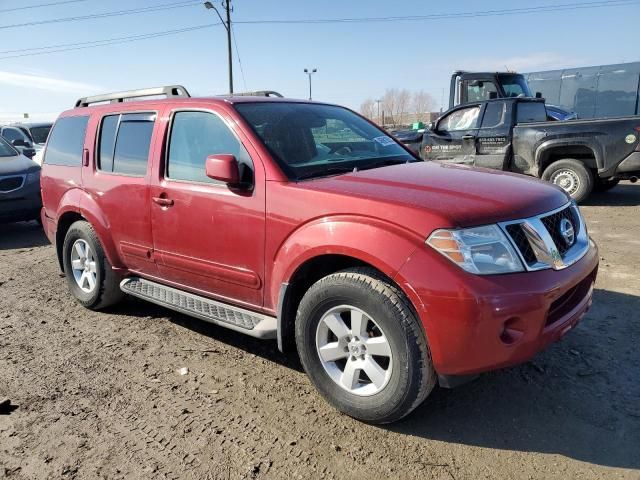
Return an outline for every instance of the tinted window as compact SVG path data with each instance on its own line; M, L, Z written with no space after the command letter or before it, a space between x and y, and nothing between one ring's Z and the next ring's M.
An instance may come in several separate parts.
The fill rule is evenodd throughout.
M61 117L55 124L52 131L45 154L44 162L48 164L68 166L80 166L82 162L82 154L86 129L89 116Z
M504 102L495 102L487 103L481 126L483 128L493 128L499 126L503 121L503 116L505 108Z
M506 97L516 97L520 96L531 97L533 96L524 77L520 75L503 74L499 76L499 80L502 87L505 93Z
M99 146L98 168L105 171L112 172L113 170L113 157L115 144L116 132L120 116L118 115L104 117L100 131Z
M544 103L540 102L526 102L520 101L517 105L517 123L539 122L543 122L547 120L547 115Z
M146 174L150 144L154 125L154 116L146 114L133 114L129 115L121 115L120 124L118 129L113 158L113 172L130 175L142 176Z
M453 112L440 121L438 125L438 130L445 132L472 129L477 127L478 119L480 108L479 106L474 106L472 107L464 108Z
M30 129L30 133L32 138L35 143L40 144L44 144L46 141L49 133L51 129L51 125L46 125L48 126L32 127Z
M17 128L10 127L6 127L2 129L2 136L11 143L15 140L21 140L29 142L28 138L22 131Z
M204 112L177 112L174 116L172 124L166 174L168 178L179 180L214 183L218 183L205 175L205 163L207 156L217 154L233 154L242 166L250 163L248 154L239 141L223 121L215 114Z
M326 175L336 175L366 168L377 168L396 163L403 163L417 160L401 146L384 132L361 117L345 108L329 105L286 102L262 102L258 103L239 103L235 107L256 133L286 174L291 178L300 179Z
M15 149L10 146L8 142L1 137L0 138L0 157L10 157L18 155L18 153Z

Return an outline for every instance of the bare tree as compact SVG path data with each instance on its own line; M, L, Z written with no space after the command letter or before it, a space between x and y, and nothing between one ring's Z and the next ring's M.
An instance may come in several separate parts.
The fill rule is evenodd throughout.
M373 119L375 115L375 108L374 110L375 103L373 99L371 98L367 98L360 106L360 112L361 114L369 119Z
M407 113L410 106L411 94L408 89L402 89L398 91L397 98L396 112L395 117L397 121L397 124L403 124L405 115Z
M394 125L396 124L395 119L395 115L397 107L398 99L398 89L394 88L389 88L391 89L386 89L384 94L382 98L382 104L385 121L384 123L391 123Z
M422 120L426 120L428 115L435 107L436 103L433 97L429 94L423 90L419 90L413 94L412 103L412 108L413 112L417 115L418 119Z

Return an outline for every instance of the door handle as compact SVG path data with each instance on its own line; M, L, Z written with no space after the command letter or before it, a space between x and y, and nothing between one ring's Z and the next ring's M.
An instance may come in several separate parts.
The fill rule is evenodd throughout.
M169 207L173 205L174 201L165 197L152 197L152 200L157 204L164 207Z
M466 135L462 136L462 139L465 140L471 140L477 138L473 135L467 134L469 135Z

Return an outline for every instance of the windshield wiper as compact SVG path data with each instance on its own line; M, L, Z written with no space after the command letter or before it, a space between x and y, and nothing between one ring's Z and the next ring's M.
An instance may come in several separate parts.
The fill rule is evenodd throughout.
M349 173L356 171L353 166L349 167L344 167L332 166L319 169L315 170L296 177L297 180L302 180L317 177L332 175L340 174Z
M358 170L364 170L377 168L401 164L417 162L417 160L411 158L405 159L400 159L397 158L393 159L383 159L377 162L375 162L358 167Z

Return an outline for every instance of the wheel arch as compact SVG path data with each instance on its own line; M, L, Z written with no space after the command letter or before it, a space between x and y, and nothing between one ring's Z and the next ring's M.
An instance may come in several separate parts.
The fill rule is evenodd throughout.
M537 176L541 178L543 173L553 162L564 159L573 159L581 161L588 169L597 170L603 163L603 154L589 142L587 141L568 144L562 141L551 141L541 145L536 153L538 169Z

